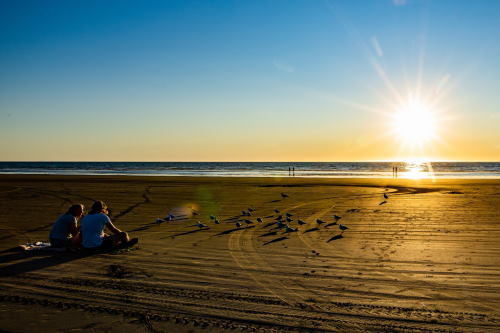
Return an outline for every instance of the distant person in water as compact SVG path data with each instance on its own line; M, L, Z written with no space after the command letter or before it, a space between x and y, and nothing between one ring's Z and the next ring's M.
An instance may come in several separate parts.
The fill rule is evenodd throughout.
M62 248L66 247L77 246L80 244L81 240L79 232L78 219L82 216L84 208L83 204L75 204L70 207L66 213L62 215L57 219L52 227L51 231L49 235L49 240L52 247Z
M95 201L93 204L89 213L81 221L81 225L80 229L82 240L82 244L84 248L93 249L108 249L127 244L130 240L128 234L115 227L108 215L109 214L107 206L103 201ZM112 233L111 235L104 233L105 227Z

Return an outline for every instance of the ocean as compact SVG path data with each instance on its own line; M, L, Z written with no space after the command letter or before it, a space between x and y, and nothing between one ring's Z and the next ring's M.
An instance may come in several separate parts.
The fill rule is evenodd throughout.
M397 178L403 178L424 179L429 178L500 178L500 162L433 162L419 163L397 162L0 162L0 174L40 174L63 175L131 175L154 176L215 176L238 177L286 177L290 176L301 177L342 178L391 178L396 177L392 167L398 167Z

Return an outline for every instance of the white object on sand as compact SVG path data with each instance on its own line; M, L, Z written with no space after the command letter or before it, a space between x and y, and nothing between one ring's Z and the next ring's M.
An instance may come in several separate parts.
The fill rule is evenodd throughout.
M47 242L37 242L33 243L29 243L20 245L18 246L25 251L51 251L60 252L64 252L67 250L64 247L60 248L51 247L51 244Z

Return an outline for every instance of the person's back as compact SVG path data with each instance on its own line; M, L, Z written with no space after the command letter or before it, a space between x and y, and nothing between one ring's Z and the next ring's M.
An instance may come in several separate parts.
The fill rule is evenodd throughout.
M107 249L126 244L131 246L137 243L138 239L133 239L133 242L130 241L128 234L115 227L108 216L109 212L106 204L102 201L96 201L92 206L91 211L81 221L80 231L82 238L82 244L84 248L95 249ZM104 229L105 227L112 232L112 235L105 234Z
M63 247L71 245L71 240L74 240L78 233L77 220L82 215L83 209L83 205L79 204L71 206L66 213L62 215L57 219L52 227L50 232L49 237L50 242L53 247Z
M71 226L77 223L77 218L70 214L66 213L58 217L58 218L52 227L49 238L54 239L61 240L65 240L71 237Z
M111 222L108 216L101 212L97 213L91 214L85 216L81 221L80 230L82 238L82 243L83 247L88 248L94 248L102 246L104 235L104 228L106 224Z

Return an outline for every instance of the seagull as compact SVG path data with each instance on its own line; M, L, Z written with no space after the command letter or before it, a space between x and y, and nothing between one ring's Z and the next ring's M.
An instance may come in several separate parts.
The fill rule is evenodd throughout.
M214 217L216 216L211 215L210 214L210 219L213 220L217 219Z
M292 214L287 212L285 215L288 217L290 217L294 215Z
M251 208L246 209L250 212L253 212L255 210Z
M280 215L276 218L274 219L280 221L284 218L282 217L284 216Z
M292 222L294 220L289 217L286 217L286 221L288 222Z
M385 193L383 194L384 198L384 199L388 199L389 198L387 194Z
M171 221L174 220L175 216L171 214L170 214L165 217L163 218L167 221Z
M336 221L337 221L341 219L343 217L336 215L334 215L335 222Z
M252 224L254 223L250 220L246 219L243 221L247 224Z
M299 225L303 225L307 223L305 222L304 221L299 219L297 222Z
M263 221L263 219L259 217L260 218L255 219L258 221L256 222L262 223Z
M275 214L276 213L280 213L279 209L274 209Z
M217 219L215 219L214 223L215 221L215 224L220 224L220 221Z
M326 222L320 219L317 219L316 222L318 224L322 224Z
M196 225L201 229L202 228L206 227L208 226L204 224L199 221L198 221Z
M236 222L236 224L235 224L237 228L240 228L242 226L240 222Z
M285 224L280 221L277 222L277 227L281 229L282 228L286 226Z
M157 218L155 222L155 223L160 224L166 221L163 219Z
M342 224L339 224L339 229L343 231L349 229L348 227Z
M287 225L285 225L286 231L285 229L285 233L294 232L298 231L297 230L296 228L293 228Z
M282 198L285 198L290 197L288 195L282 192L280 193Z

